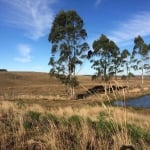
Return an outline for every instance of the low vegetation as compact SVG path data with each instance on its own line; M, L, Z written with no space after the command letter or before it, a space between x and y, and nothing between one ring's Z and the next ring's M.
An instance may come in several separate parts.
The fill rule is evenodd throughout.
M95 105L85 105L81 107L73 107L69 106L63 107L51 108L51 110L46 109L37 104L29 105L23 103L3 101L0 106L0 149L56 149L67 150L72 149L76 150L80 149L93 150L110 150L119 150L122 145L132 145L136 149L141 149L145 150L149 148L150 144L150 126L149 115L144 114L140 114L137 112L127 111L121 108L107 107Z
M135 80L139 81L138 77L132 78L128 84L129 88L129 91L122 90L122 87L126 86L126 81L122 80L118 77L118 81L112 82L111 92L106 95L97 89L97 87L102 87L103 83L102 81L95 80L95 81L90 80L90 76L78 76L81 85L76 88L76 91L80 94L88 93L88 96L82 99L74 100L67 99L65 92L65 87L55 78L49 78L48 74L44 73L1 72L0 75L1 80L0 89L0 149L5 150L9 149L20 150L32 149L60 150L70 150L68 149L77 150L120 150L127 146L133 147L138 150L148 150L150 146L150 124L149 115L150 111L141 109L125 108L112 107L110 104L112 100L121 99L127 99L127 97L134 97L149 93L149 78L145 78L145 86L146 90L139 92L140 88L136 91L137 86ZM96 83L100 82L100 84Z

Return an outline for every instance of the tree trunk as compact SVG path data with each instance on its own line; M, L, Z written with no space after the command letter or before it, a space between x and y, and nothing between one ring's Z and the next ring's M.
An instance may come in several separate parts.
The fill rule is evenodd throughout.
M128 83L129 85L129 68L127 62L126 64L127 76L127 84L129 87Z
M142 65L142 70L141 83L141 87L143 91L144 78L144 69Z
M106 81L104 85L105 87L105 95L107 95L107 85Z

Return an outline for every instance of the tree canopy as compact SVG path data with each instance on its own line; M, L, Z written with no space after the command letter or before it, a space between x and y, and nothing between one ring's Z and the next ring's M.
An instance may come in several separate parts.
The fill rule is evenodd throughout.
M134 41L134 45L132 53L133 58L134 57L138 55L140 57L137 57L137 65L135 67L136 70L141 70L141 83L143 87L144 79L144 72L145 74L144 70L150 71L148 70L150 70L150 66L149 62L150 58L148 55L150 51L150 45L146 44L141 36L140 35L136 37L135 37Z
M92 68L96 70L96 76L101 76L105 82L106 81L117 71L117 64L117 60L119 53L119 49L115 43L109 39L104 35L102 34L99 39L94 41L93 44L93 49L94 49L92 63Z
M51 50L52 56L50 59L49 64L52 67L49 74L54 75L57 77L64 83L71 88L70 89L71 96L74 96L74 88L77 84L78 85L75 74L76 74L76 66L82 64L82 60L86 55L86 51L87 51L89 47L87 43L85 42L84 42L87 35L86 31L83 27L84 23L82 19L77 13L77 12L73 10L68 10L70 11L60 11L56 16L53 22L51 30L48 39L52 44L52 46ZM57 57L54 56L57 55Z
M54 76L61 80L63 84L65 84L67 90L69 94L72 99L75 95L75 87L79 84L77 79L76 72L77 66L82 65L84 58L90 59L91 65L92 63L91 69L92 68L96 71L94 77L99 77L106 83L113 76L117 78L117 74L124 72L127 76L127 80L129 76L133 76L132 70L140 70L143 72L141 73L142 79L142 85L144 80L144 70L149 71L150 73L150 63L149 65L150 57L150 45L146 44L141 36L135 37L133 50L132 52L126 49L124 49L121 53L120 49L115 42L109 39L106 35L102 34L98 39L93 41L92 47L93 49L89 51L89 46L87 42L85 42L87 35L87 33L84 27L84 23L82 19L75 10L70 10L66 11L62 10L55 16L48 38L52 45L51 50L51 56L49 62L50 67L51 65L50 74L52 76Z

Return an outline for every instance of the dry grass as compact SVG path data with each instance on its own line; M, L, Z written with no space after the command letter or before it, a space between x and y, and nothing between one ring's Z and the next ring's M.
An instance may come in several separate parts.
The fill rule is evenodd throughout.
M66 95L65 94L65 87L55 78L50 78L49 74L48 73L28 72L0 72L0 98L9 99L16 99L20 98L25 99L49 99L53 100L54 99L58 99L58 101L61 97L63 99L67 99ZM80 83L80 86L76 88L76 93L83 93L87 91L88 89L94 87L92 86L103 84L103 82L99 80L97 81L92 81L90 76L78 76L78 79ZM130 86L132 92L134 92L134 90L132 91L133 87L135 88L139 88L140 84L140 79L139 77L135 77L128 82L129 88ZM112 80L112 84L121 85L126 85L127 83L119 78L118 78L117 82ZM145 90L150 90L150 78L146 77L148 78L145 78ZM137 93L139 89L137 89L136 93ZM101 96L98 96L98 100L99 98Z
M127 124L136 125L142 129L142 132L150 132L148 130L150 127L149 115L142 114L140 115L137 113L129 111L125 113L124 109L121 108L107 107L107 111L103 106L91 106L87 105L79 108L74 108L70 106L64 107L60 107L49 110L47 110L39 105L35 104L31 105L15 103L14 102L2 101L0 107L0 122L1 126L0 135L0 149L60 149L64 150L75 149L79 149L83 150L85 149L108 150L110 149L115 150L119 150L122 145L132 145L138 149L148 150L149 146L150 138L140 137L135 143L130 136L128 131ZM99 120L99 114L102 114L102 118ZM109 127L111 128L106 132L105 134L105 130ZM135 135L141 131L135 131ZM87 121L87 118L89 118L92 121ZM139 138L138 136L134 138Z
M109 106L104 104L107 100L108 104L112 99L117 99L121 98L124 99L131 97L139 96L143 94L150 93L150 78L145 79L145 91L141 93L133 88L137 87L140 82L138 78L132 79L129 84L130 88L128 92L121 91L118 93L112 92L114 93L108 95L100 94L95 94L90 96L83 100L68 100L65 94L65 89L63 85L61 85L59 81L54 78L50 78L47 73L35 73L13 72L7 72L5 73L0 73L0 94L1 98L0 105L0 149L4 150L11 149L15 150L34 149L49 150L47 149L58 150L100 150L120 150L121 145L133 145L138 150L148 150L150 146L150 122L149 118L150 114L150 110L138 110L131 108L122 108ZM77 93L84 93L87 89L99 84L104 84L100 81L91 81L89 76L79 76L80 86L76 89ZM116 81L112 82L112 84L123 85L127 84L123 81L119 79ZM137 80L136 85L135 84L135 80Z

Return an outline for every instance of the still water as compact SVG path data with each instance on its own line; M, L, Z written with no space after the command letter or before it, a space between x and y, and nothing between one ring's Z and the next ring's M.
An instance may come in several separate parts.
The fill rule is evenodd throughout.
M147 95L145 96L133 99L130 99L125 102L123 101L116 101L115 100L114 105L119 106L129 106L137 108L149 108L150 110L150 95Z

